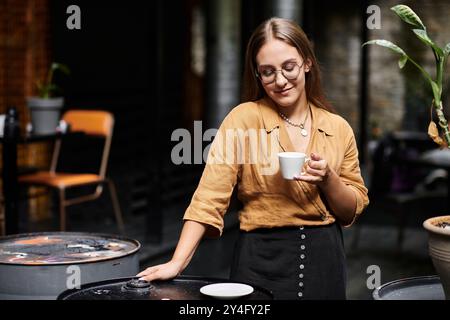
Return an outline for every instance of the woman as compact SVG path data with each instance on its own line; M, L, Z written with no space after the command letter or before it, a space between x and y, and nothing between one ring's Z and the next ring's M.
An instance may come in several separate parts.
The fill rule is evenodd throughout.
M272 291L276 299L345 299L346 276L345 257L340 225L350 226L368 204L367 190L361 176L358 159L358 153L352 129L346 121L333 113L321 90L319 67L307 37L298 25L285 19L272 18L258 27L251 37L247 48L244 81L244 98L247 102L236 107L225 118L211 147L201 180L184 217L185 221L178 244L172 259L167 263L151 267L138 274L141 278L149 281L157 279L169 279L178 275L186 268L203 236L219 237L223 228L223 216L227 210L234 187L238 185L238 196L244 207L239 213L240 232L231 269L231 279L259 285ZM267 170L267 163L246 161L254 156L249 134L237 140L224 139L230 131L239 129L244 131L259 130L264 134L258 138L259 145L270 140L276 151L293 151L307 153L310 157L301 174L293 180L284 180L278 170ZM237 161L235 155L224 162L224 149L229 150L230 143L233 147L245 148L245 161ZM272 153L268 164L277 164Z

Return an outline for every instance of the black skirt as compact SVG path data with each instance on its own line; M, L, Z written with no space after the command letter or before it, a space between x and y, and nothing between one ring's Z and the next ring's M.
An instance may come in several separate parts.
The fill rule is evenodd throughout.
M341 228L336 222L330 225L311 227L305 226L268 229L259 229L248 233L241 230L235 249L230 278L235 281L251 283L265 288L271 291L276 299L286 300L301 299L323 300L328 299L338 300L346 299L346 266L342 232Z

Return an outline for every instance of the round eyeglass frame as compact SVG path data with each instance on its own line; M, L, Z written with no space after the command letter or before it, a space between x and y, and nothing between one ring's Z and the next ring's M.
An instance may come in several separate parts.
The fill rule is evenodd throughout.
M295 66L296 64L298 68L298 72L295 77L287 77L284 73L283 71L287 71L282 68L273 70L274 74L273 76L274 76L273 80L267 82L263 80L263 78L257 68L255 69L255 73L256 77L260 79L262 83L266 84L270 84L276 81L278 71L279 73L280 71L284 78L285 78L288 80L293 80L297 79L297 78L300 73L300 71L304 64L304 60L300 66L297 62L294 62Z

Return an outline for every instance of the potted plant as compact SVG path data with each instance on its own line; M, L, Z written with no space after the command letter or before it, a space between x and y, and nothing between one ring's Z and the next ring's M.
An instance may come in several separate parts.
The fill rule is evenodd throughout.
M418 16L412 9L405 5L397 5L391 8L401 20L414 27L412 30L419 40L432 50L435 58L436 68L436 73L434 78L418 63L411 58L404 50L392 42L385 40L372 40L365 43L363 45L373 44L385 47L400 55L398 63L401 70L409 61L416 67L427 81L430 86L433 96L431 108L431 114L434 112L438 120L438 126L431 117L428 129L428 134L432 140L438 144L441 148L449 148L450 144L450 133L447 120L444 111L442 103L442 98L444 74L445 67L450 53L450 42L443 48L438 46L428 35L426 27ZM450 216L442 216L428 219L423 224L429 235L429 253L431 257L435 268L440 277L445 293L446 299L450 299Z
M54 133L58 125L60 117L61 110L64 105L64 98L58 95L60 91L59 87L54 82L54 72L59 71L65 74L70 74L69 68L66 65L54 62L52 63L44 81L37 81L38 97L31 97L27 99L27 104L31 112L31 121L33 134L45 134Z

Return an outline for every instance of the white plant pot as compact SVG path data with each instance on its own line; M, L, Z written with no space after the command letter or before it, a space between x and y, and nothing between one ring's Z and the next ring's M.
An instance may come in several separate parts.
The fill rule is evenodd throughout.
M64 105L64 97L46 98L31 97L27 99L27 105L31 112L31 118L32 130L34 134L50 134L55 132L58 125L60 119L61 111Z
M428 219L423 223L424 228L428 231L429 238L428 242L429 246L429 253L432 259L436 271L439 276L442 283L445 294L447 300L450 300L450 229L438 226L444 222L450 223L450 216L441 216Z

